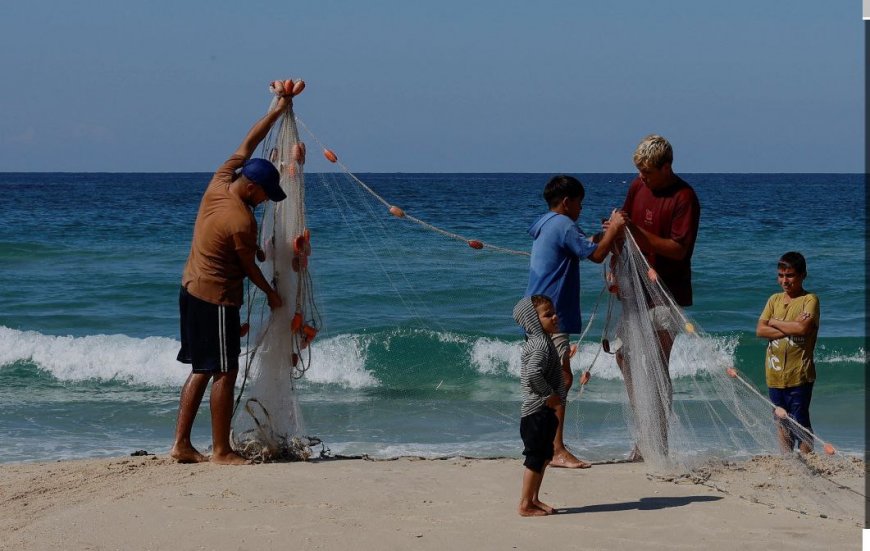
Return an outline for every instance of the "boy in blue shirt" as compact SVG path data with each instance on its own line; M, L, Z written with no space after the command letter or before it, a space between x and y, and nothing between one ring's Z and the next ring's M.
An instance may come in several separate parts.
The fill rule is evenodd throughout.
M578 468L589 468L590 464L575 457L566 447L563 440L565 409L565 399L573 381L570 365L569 343L571 334L579 334L581 330L580 297L580 278L579 261L585 258L600 264L609 254L615 238L625 223L625 217L621 211L614 210L598 243L593 242L576 224L581 212L585 191L581 182L575 178L564 174L552 177L545 187L543 196L550 210L538 219L528 230L534 241L531 254L529 282L524 296L545 295L553 301L558 320L558 331L551 336L560 356L565 386L561 404L555 408L559 422L554 442L554 454L551 465L555 467Z

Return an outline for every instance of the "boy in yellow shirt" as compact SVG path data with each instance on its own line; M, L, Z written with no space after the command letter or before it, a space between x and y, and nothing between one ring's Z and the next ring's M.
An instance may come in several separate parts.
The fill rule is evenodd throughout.
M812 431L809 414L809 409L815 378L814 351L820 320L820 310L818 297L802 287L807 274L805 258L798 252L787 252L779 259L777 267L777 280L784 292L774 294L769 298L757 324L756 335L769 340L765 360L765 371L770 400L775 406L782 407L791 418L808 430ZM797 440L801 453L811 453L813 443L800 431L790 430L783 424L779 425L780 444L784 452L791 452Z

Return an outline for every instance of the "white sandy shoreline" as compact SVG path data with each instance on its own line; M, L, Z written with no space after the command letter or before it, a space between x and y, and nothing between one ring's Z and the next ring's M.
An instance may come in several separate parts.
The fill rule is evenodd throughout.
M746 462L727 481L706 485L649 476L641 463L598 464L587 470L548 469L542 488L542 499L561 511L545 518L520 518L516 513L522 468L519 459L474 459L373 461L361 459L331 460L232 467L205 464L179 465L162 455L124 458L0 465L0 549L212 549L219 550L265 548L318 549L630 549L860 549L863 518L839 518L809 510L803 512L753 494L762 484L753 484L752 475L764 476L763 468Z

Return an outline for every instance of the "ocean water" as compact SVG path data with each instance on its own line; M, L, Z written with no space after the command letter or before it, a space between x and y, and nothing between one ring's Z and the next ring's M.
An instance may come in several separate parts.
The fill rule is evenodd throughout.
M24 174L0 173L0 434L4 434L0 462L124 455L140 449L165 454L172 442L179 390L189 369L175 361L178 346L177 293L199 200L211 174ZM312 236L311 272L324 327L312 348L312 366L298 387L307 432L336 454L518 456L521 448L518 433L520 332L511 319L511 309L526 287L527 257L478 250L388 215L382 206L341 174L311 174L306 177L306 205ZM818 377L811 410L815 432L845 452L864 453L865 343L865 191L863 174L682 174L696 189L702 205L701 227L693 263L695 305L687 311L762 391L764 343L753 335L757 317L776 285L776 258L787 250L799 250L809 259L806 287L820 296L822 321L816 353ZM550 174L360 174L362 181L416 217L457 234L518 251L530 249L527 227L545 209L540 193ZM566 439L584 458L607 459L623 457L632 443L624 412L625 393L615 362L598 360L592 384L569 405ZM578 174L588 191L579 224L590 233L623 199L632 174ZM582 263L584 316L591 314L602 286L601 265ZM599 348L593 330L573 360L575 371L586 368ZM205 404L194 428L194 443L205 450L210 443L210 424ZM673 365L676 381L709 367L702 365Z

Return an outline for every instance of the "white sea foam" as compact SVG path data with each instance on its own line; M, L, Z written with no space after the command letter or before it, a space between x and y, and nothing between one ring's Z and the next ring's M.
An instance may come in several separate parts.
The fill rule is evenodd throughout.
M176 361L179 342L169 338L161 337L135 338L123 335L94 335L79 337L46 335L33 331L22 331L0 326L0 367L19 361L30 361L62 381L113 380L157 386L182 385L190 371Z
M434 335L441 343L467 344L469 338L458 335L454 333L446 332L438 332Z
M488 338L479 338L473 344L470 351L471 363L480 374L508 374L518 377L520 372L520 359L521 347L516 343L511 343Z
M135 338L123 335L53 336L31 331L22 331L0 326L0 367L19 361L30 361L62 381L113 380L157 386L181 386L190 372L187 367L177 362L176 357L180 343L173 339L162 337ZM339 335L334 337L318 340L312 345L311 368L306 372L305 379L313 383L334 384L353 389L379 386L380 382L366 367L369 347L377 337L365 335ZM700 372L727 367L732 361L738 339L729 337L706 337L702 339L678 339L672 355L671 370L672 377L691 376ZM504 376L519 377L521 342L482 337L468 341L468 361L479 374L486 376ZM622 378L613 355L603 353L598 342L584 342L570 362L576 374L591 368L596 378L617 380ZM853 356L834 355L818 361L863 361L864 353L862 349ZM434 333L441 342L460 342L464 340L452 334Z
M305 374L305 379L311 382L320 383L331 383L354 389L378 386L379 382L365 367L367 351L370 340L356 335L342 335L315 342L312 346L311 367Z
M20 361L32 362L61 381L112 380L155 386L181 386L189 373L189 368L175 360L181 343L173 339L162 337L135 338L123 335L94 335L78 337L45 335L34 331L22 331L0 326L0 367ZM312 346L312 367L306 374L306 380L318 383L332 383L351 388L361 388L379 385L377 379L365 369L368 340L351 334L318 341Z
M670 368L672 377L693 376L699 373L732 366L734 353L738 342L737 337L704 337L700 339L679 337L676 342L672 354ZM511 342L488 338L480 338L473 342L469 353L471 363L478 372L485 375L508 374L514 377L519 377L521 364L521 342ZM622 377L614 356L601 351L600 343L596 342L583 342L571 361L572 372L579 373L591 368L593 374L596 378L617 380Z
M824 346L819 346L820 350L815 353L815 363L854 363L865 364L867 361L867 356L864 348L862 347L852 354L845 354L840 351L835 350L828 352Z
M398 444L390 444L366 442L330 442L329 447L331 452L336 455L365 455L379 459L384 459L402 457L420 457L430 459L441 459L463 457L479 457L483 458L519 456L522 447L517 445L517 438L506 437L502 440L494 440L468 441L445 443L429 443L411 442Z

